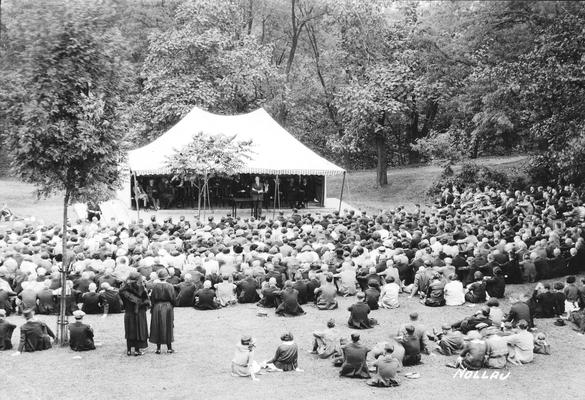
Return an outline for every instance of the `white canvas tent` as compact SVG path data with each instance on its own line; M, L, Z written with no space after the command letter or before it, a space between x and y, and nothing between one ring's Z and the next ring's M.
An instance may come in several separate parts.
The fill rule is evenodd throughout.
M344 169L339 167L318 155L296 139L273 119L263 108L246 114L230 116L213 114L195 107L173 127L154 141L142 147L129 152L128 165L131 172L137 175L163 175L172 173L165 165L167 158L190 142L195 134L202 133L206 135L235 135L236 140L252 140L251 157L239 172L243 174L304 175L332 176L345 173ZM130 188L129 183L120 197L130 206Z

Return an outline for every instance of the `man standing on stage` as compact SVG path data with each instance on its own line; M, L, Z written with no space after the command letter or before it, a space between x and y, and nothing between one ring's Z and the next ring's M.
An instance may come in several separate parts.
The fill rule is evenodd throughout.
M264 185L261 184L259 176L256 176L251 188L251 192L253 215L256 219L260 217L262 213L262 206L264 198L265 189Z

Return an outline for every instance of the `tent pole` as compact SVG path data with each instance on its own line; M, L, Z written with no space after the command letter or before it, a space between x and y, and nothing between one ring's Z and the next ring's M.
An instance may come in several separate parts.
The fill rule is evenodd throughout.
M135 171L133 171L134 194L135 198L137 214L137 223L139 222L140 218L140 211L139 200L140 200L137 196L137 177Z
M279 191L279 176L277 173L275 176L275 189L273 207L273 220L275 219L276 207L277 202L277 198Z
M339 203L339 207L338 212L340 213L341 211L343 195L345 183L346 176L346 172L344 170L343 175L342 184L340 196Z

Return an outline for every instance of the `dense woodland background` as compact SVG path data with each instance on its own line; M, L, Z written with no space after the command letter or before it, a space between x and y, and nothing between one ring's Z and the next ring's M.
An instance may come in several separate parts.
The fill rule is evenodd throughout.
M386 184L386 167L430 161L453 162L486 155L529 154L528 175L538 183L585 183L585 6L584 2L472 1L295 0L0 0L0 143L12 135L23 135L40 123L62 124L68 120L92 124L124 130L132 147L148 142L172 126L195 105L216 113L243 113L262 107L304 143L322 155L350 169L378 168L378 185Z

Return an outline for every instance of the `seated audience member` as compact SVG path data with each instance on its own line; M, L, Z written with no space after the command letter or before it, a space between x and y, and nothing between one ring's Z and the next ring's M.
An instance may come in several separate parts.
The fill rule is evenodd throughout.
M4 309L0 309L0 350L8 350L12 349L12 336L13 332L17 325L12 324L6 320L6 312Z
M388 309L397 308L400 306L399 301L400 286L395 282L395 277L391 276L386 279L386 284L382 286L379 303L379 307Z
M234 356L231 363L231 372L232 376L246 377L250 377L255 381L259 380L256 376L261 370L260 364L254 360L254 351L255 345L253 339L249 336L242 336L240 343L237 344Z
M216 294L212 287L211 281L207 280L203 283L203 287L194 293L193 304L193 308L200 310L214 310L219 307L216 298Z
M51 339L55 339L55 335L45 323L37 320L32 310L24 310L23 315L26 321L20 328L20 342L18 348L18 352L30 352L46 350L52 348Z
M84 324L82 320L85 314L82 310L77 310L72 313L76 321L74 323L68 325L69 333L69 340L70 348L74 351L82 351L95 350L94 335L93 330L90 325Z
M370 281L368 284L368 288L364 292L366 305L367 303L371 310L376 310L379 308L378 301L379 303L380 293L379 287L377 281Z
M101 285L101 290L99 294L99 299L105 313L114 314L121 313L123 304L119 294L118 290L112 287L110 283L104 281Z
M437 350L440 354L448 356L454 355L459 353L463 348L464 344L464 336L460 331L456 331L452 329L451 325L447 324L442 324L442 332L432 337L436 342L439 347Z
M556 299L554 295L551 291L551 285L548 283L543 284L539 282L536 286L533 294L533 298L536 304L536 309L534 315L535 318L551 318L555 316Z
M440 274L436 273L433 277L428 287L423 303L427 306L435 307L439 307L445 305L444 291L445 285L443 282Z
M487 306L483 306L480 310L476 311L473 315L453 324L452 325L453 329L459 330L465 334L472 330L476 330L478 325L483 323L490 327L493 323L490 317L490 308Z
M534 337L528 330L529 324L524 320L520 320L517 325L518 331L511 335L505 337L507 344L508 342L509 350L508 361L513 364L517 364L518 365L533 362L534 346Z
M292 333L285 333L280 337L281 343L278 347L273 358L265 362L265 364L275 366L271 370L285 371L283 372L292 371L296 371L303 372L298 366L298 347L294 340Z
M340 376L343 377L366 379L370 378L370 375L367 364L367 355L370 350L367 346L360 344L360 334L353 333L351 336L351 343L342 346L343 358L343 364L341 365Z
M394 347L391 343L387 343L384 349L385 353L377 358L373 365L376 369L376 373L366 382L369 386L384 387L389 387L398 386L397 374L401 363L393 355Z
M486 299L486 283L483 278L483 274L477 270L474 274L474 281L468 285L465 295L465 301L472 303L483 303Z
M300 307L298 300L298 292L295 288L294 290L292 281L288 280L284 282L284 289L280 293L281 301L279 305L276 309L276 314L280 316L293 316L304 315L305 311Z
M14 311L13 304L13 300L15 296L16 298L16 293L12 291L10 287L7 282L0 278L0 283L5 282L6 288L0 286L0 309L4 310L8 316Z
M465 303L465 290L462 283L458 278L457 274L452 274L448 276L450 281L445 284L444 291L445 304L448 306L457 306L461 305Z
M503 310L499 306L500 304L498 300L494 298L490 298L486 304L490 308L489 317L495 327L500 327L503 322L504 318L504 314Z
M104 311L103 310L100 295L96 293L97 287L96 283L91 282L88 287L88 292L81 294L82 311L87 314L98 314Z
M313 331L313 344L312 353L317 354L322 359L328 358L332 356L337 356L341 355L340 335L338 331L335 327L335 321L330 319L327 323L327 329L320 331Z
M561 282L555 282L553 286L553 293L555 300L555 316L559 317L565 315L565 302L566 298L563 292L564 288L564 284Z
M404 347L405 353L404 357L402 362L404 366L410 366L419 364L421 360L421 352L423 344L422 340L423 339L416 335L414 325L410 324L405 326L405 334L397 339L400 344Z
M55 304L55 300L53 292L50 288L51 280L44 280L43 286L41 290L37 292L37 298L36 302L38 314L50 315L56 313L58 309L57 305Z
M582 309L570 312L568 317L568 321L573 323L575 324L577 328L575 330L582 334L585 334L585 308L582 308ZM563 321L562 318L561 321Z
M338 278L339 294L345 297L355 295L357 291L357 285L356 272L351 262L342 262L342 267L340 273L334 275L335 278Z
M268 282L263 282L261 292L261 298L257 305L261 307L270 308L275 308L279 305L280 301L280 291L277 285L276 279L272 277Z
M517 293L511 295L510 300L512 304L510 310L505 318L505 322L511 322L512 326L516 327L519 321L522 320L527 321L529 326L530 327L534 326L532 320L533 322L533 317L530 308L527 303L521 300L521 295Z
M505 338L499 335L500 331L495 327L488 327L485 332L486 356L485 367L499 369L506 367L508 352L508 344Z
M339 306L336 299L337 289L333 282L333 277L331 274L327 274L325 284L315 289L314 293L317 298L316 305L318 309L323 310L330 310L335 309Z
M406 326L411 325L415 327L415 336L420 339L421 345L421 352L425 354L429 354L428 339L429 336L426 329L419 321L419 317L418 313L414 312L409 314L409 322L401 325L398 330L397 335L398 337L407 335Z
M230 277L225 274L222 278L222 282L215 284L216 294L217 300L220 306L223 307L236 304L237 303L236 292L236 285L230 282Z
M238 303L255 303L260 300L258 289L260 289L260 285L258 284L257 280L254 279L252 269L246 270L244 279L236 283L238 294Z
M349 307L350 315L348 322L349 328L360 329L369 329L374 327L378 323L374 318L369 318L370 308L365 302L365 295L362 291L357 294L357 302Z
M482 340L481 335L478 331L472 330L467 335L465 338L465 344L463 349L455 364L447 364L450 366L457 368L464 368L470 370L477 370L482 369L487 349L486 341Z
M566 284L563 292L565 296L565 310L569 315L573 311L578 310L580 307L579 302L580 298L580 294L579 289L575 284L576 280L576 276L570 276L566 278Z
M504 298L506 284L504 275L500 267L495 267L493 270L493 276L486 276L484 279L486 283L486 291L488 295L492 298Z
M176 301L176 307L192 307L193 303L194 293L202 286L201 281L197 282L194 281L192 274L188 273L184 277L184 281L174 286L177 292Z
M546 336L543 332L539 332L539 333L535 335L534 342L534 353L537 354L550 355L550 345L547 340Z

